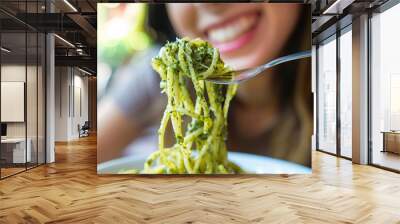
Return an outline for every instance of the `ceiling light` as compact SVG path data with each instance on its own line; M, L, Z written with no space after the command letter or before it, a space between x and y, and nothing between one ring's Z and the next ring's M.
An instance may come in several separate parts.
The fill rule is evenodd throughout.
M84 73L90 76L92 76L92 74L87 71L82 69L78 67L78 71L79 70Z
M78 55L83 55L84 54L83 49L79 48L77 48L76 51Z
M68 0L64 0L64 1L73 11L78 12L78 11Z
M0 48L2 52L3 51L7 53L10 53L12 51L6 48L2 47Z
M74 45L65 39L60 36L56 34L53 35L65 43L73 48L75 48L75 45Z
M346 8L354 2L356 0L337 0L331 4L327 9L326 8L322 14L342 14L344 9Z

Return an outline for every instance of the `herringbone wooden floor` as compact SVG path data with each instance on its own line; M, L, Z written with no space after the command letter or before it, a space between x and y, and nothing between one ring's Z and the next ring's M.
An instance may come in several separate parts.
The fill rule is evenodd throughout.
M56 163L40 167L7 179L0 181L0 223L153 223L362 223L400 223L400 175L368 166L352 165L350 161L336 158L316 151L313 155L313 163L314 171L312 175L272 176L211 177L164 177L96 176L96 139L92 137L80 141L56 145Z

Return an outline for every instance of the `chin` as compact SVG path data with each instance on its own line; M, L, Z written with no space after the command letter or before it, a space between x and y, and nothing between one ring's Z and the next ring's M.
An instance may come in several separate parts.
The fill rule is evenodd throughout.
M245 54L238 56L233 57L229 57L222 55L221 56L225 63L229 65L231 67L236 70L245 69L258 66L263 64L267 62L271 57L269 54L265 56L265 52L257 52L252 54L252 53ZM254 52L258 50L260 49L253 49L255 50L250 49L250 51Z

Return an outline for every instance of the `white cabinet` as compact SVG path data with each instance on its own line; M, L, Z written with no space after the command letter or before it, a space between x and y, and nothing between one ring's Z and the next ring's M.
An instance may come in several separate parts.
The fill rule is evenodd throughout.
M32 142L30 138L28 138L26 142L27 143L26 152L25 149L25 138L9 138L5 139L1 140L2 147L5 146L7 151L10 151L10 158L12 153L12 163L20 163L31 162L32 160L32 149L31 151L32 146Z

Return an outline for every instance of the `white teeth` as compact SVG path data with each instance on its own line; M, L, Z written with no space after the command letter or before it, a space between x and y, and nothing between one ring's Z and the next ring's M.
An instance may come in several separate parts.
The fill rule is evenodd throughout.
M256 20L255 16L253 15L251 16L243 16L240 18L228 24L223 27L220 27L209 30L208 34L209 38L211 41L220 42L226 42L234 39L241 34L246 31L253 25Z

